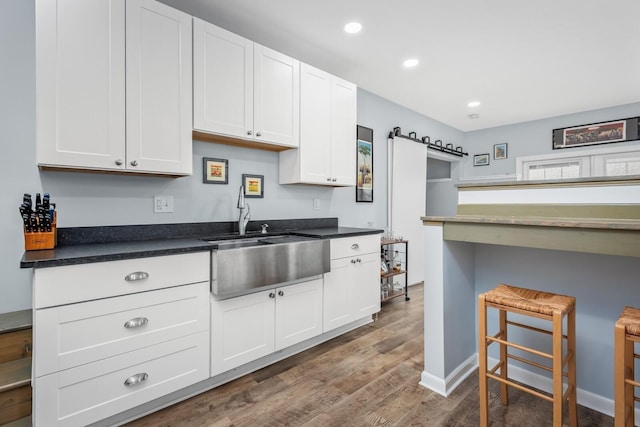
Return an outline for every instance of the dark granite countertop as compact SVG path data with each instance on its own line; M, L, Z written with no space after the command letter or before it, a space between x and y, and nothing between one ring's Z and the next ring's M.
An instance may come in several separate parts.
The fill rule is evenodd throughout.
M40 268L149 257L214 250L218 248L217 244L208 242L208 240L225 240L239 237L233 228L235 223L221 223L165 224L156 225L89 227L59 229L58 245L55 249L31 251L26 251L20 262L20 268ZM313 238L325 239L382 233L384 230L362 228L338 227L336 218L323 219L255 221L252 227L248 227L247 237L262 237L284 235L295 235ZM261 234L256 228L262 222L270 224L269 233Z

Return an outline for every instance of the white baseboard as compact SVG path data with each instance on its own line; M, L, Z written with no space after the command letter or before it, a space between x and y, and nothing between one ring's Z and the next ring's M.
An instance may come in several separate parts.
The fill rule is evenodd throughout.
M459 384L463 382L467 377L473 373L478 366L477 354L474 354L466 360L455 369L443 380L428 373L423 371L421 375L421 380L419 384L445 397L455 390Z

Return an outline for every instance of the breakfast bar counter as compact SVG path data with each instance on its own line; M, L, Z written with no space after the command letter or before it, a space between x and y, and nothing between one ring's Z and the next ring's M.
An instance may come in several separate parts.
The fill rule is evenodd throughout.
M422 218L425 229L425 365L420 384L445 396L477 368L477 296L501 283L575 296L577 301L577 340L578 402L604 413L613 414L613 325L624 305L640 305L638 290L640 265L640 180L615 178L550 182L546 183L515 182L495 184L466 184L458 187L458 207L456 216L427 216ZM516 366L509 372L544 391L550 389L550 379L529 368ZM517 337L520 331L515 330L512 336ZM489 357L498 358L490 352Z

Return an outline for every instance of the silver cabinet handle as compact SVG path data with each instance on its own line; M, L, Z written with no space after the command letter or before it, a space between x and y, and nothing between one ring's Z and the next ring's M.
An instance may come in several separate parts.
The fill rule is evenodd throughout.
M270 294L269 292L269 298L275 298L275 293L271 292Z
M253 132L250 130L248 130L247 133L247 135L252 135Z
M139 373L132 376L131 376L124 381L124 385L127 386L132 386L143 382L147 380L148 378L148 374L146 373Z
M326 182L329 182L331 181L331 178L329 177L328 176L326 180L328 181Z
M121 159L117 159L115 162L115 164L119 166L123 164L123 161Z
M355 243L351 245L351 249L359 249L359 244Z
M130 320L124 323L124 327L130 329L140 327L146 325L148 322L148 318L144 317L138 317Z
M261 137L262 133L261 135L261 132L257 132L256 135L257 137Z
M336 182L337 180L337 178L333 178L332 181L332 182Z
M133 160L130 162L131 166L135 166L134 167L138 165L138 164L137 160Z
M357 263L361 263L361 259L359 258L356 259Z
M279 290L278 293L279 296L284 296L284 294L283 290Z
M350 262L353 264L357 263L355 262L357 261L353 259L352 258Z
M143 280L149 278L149 274L147 272L141 271L137 271L139 272L134 272L129 274L125 276L125 280L130 282L133 281L138 281Z

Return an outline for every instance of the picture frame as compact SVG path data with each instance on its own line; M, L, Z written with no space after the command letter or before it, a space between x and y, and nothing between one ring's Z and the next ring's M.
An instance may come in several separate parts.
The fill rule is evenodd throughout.
M203 157L203 183L208 184L228 184L228 170L228 159L223 159L211 158Z
M242 184L244 187L244 197L249 198L264 198L264 175L244 174L242 176Z
M637 140L640 135L640 117L635 117L631 118L621 119L569 127L553 129L552 134L552 149L560 149L621 142Z
M486 166L490 164L490 154L488 153L482 153L484 154L480 154L474 155L473 160L473 165L476 166Z
M494 160L507 159L508 155L508 144L506 143L501 143L499 144L495 144L493 147L493 156Z
M357 126L356 161L356 175L357 179L356 190L356 202L373 202L373 130L363 126Z

